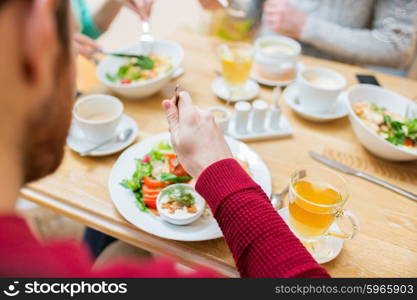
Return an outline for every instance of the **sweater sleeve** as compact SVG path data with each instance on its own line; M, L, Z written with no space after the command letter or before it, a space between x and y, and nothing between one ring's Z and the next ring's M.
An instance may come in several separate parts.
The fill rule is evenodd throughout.
M240 166L234 159L228 159L217 162L206 168L197 181L196 189L206 200L212 211L222 231L235 260L238 269L242 277L329 277L328 273L318 265L300 242L292 233L286 224L273 208L267 196L263 191Z
M417 17L417 4L413 1L397 0L399 1L377 0L375 3L373 21L370 29L360 29L343 26L314 16L310 16L306 24L302 34L300 40L332 55L336 58L361 64L371 64L397 68L405 67L409 64L415 53Z

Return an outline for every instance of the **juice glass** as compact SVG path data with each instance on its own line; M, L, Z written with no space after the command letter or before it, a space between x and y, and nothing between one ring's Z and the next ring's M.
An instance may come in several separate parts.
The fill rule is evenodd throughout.
M218 54L222 67L223 77L229 90L229 100L233 100L240 95L245 92L245 85L248 80L252 68L253 58L253 49L250 44L242 43L235 43L231 44L223 44L218 47Z
M349 197L349 192L345 180L338 174L332 171L313 167L309 167L297 171L293 173L290 180L289 199L289 224L291 229L300 239L315 258L321 255L318 251L323 251L322 247L318 247L323 237L330 236L343 239L352 239L359 230L359 222L351 211L343 208ZM328 229L336 222L340 230L339 232L333 232Z

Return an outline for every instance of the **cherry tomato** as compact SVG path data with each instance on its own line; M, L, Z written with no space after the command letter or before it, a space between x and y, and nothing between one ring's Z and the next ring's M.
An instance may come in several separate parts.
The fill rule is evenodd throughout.
M413 141L410 139L405 139L404 144L404 146L411 147L413 146Z
M129 79L122 79L121 82L121 84L130 84L132 81Z
M167 183L161 182L157 180L153 179L149 177L144 177L143 179L144 185L145 185L150 188L154 189L157 188L162 188L168 185Z
M150 156L145 156L142 161L145 163L149 163L151 160Z

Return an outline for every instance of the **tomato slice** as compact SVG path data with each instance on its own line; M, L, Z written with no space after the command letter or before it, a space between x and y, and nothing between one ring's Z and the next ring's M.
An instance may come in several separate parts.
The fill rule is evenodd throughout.
M175 153L165 153L164 156L169 159L175 159L177 157Z
M157 197L153 198L144 197L143 199L145 203L145 204L148 208L152 208L154 209L158 208L156 206L156 198Z
M167 184L168 183L161 182L157 180L153 179L149 177L144 177L143 179L144 185L152 189L158 188L162 188L166 186Z
M132 81L129 79L122 79L121 82L121 84L130 84Z
M189 175L185 170L181 164L180 164L176 158L171 158L168 163L170 172L171 173L177 176L189 176Z
M158 195L160 193L160 189L158 189L150 188L149 186L145 185L143 185L142 190L143 190L143 194L150 195Z

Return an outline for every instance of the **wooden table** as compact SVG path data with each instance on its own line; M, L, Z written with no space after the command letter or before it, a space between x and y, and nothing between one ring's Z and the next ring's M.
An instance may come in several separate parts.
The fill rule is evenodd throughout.
M201 242L179 242L162 239L139 230L124 220L116 210L109 196L107 185L110 170L118 155L102 158L85 158L67 149L65 159L56 173L23 189L23 197L94 228L149 251L169 255L189 266L202 265L208 266L228 276L238 276L231 254L223 239ZM417 203L361 179L345 175L351 190L351 196L347 205L361 220L361 231L355 239L346 242L343 250L337 259L324 265L331 275L339 277L417 277ZM401 163L386 162L371 155L360 145L353 132L347 118L323 124L309 122L299 118L284 104L284 112L295 129L294 136L286 139L250 143L251 147L264 159L271 172L274 191L280 191L287 184L290 173L299 165L319 164L308 157L308 150L316 151L338 161L386 180L417 194L417 162ZM190 92L197 105L204 107L225 104L211 93L210 84L215 77L216 59L213 48L220 42L216 39L180 32L171 37L181 43L186 53L184 65L186 73L179 81L182 88ZM149 99L139 102L124 101L126 112L137 120L141 133L138 140L168 130L160 100L172 96L173 82L158 94ZM412 99L417 99L417 82L381 74L375 74L382 85ZM86 93L109 92L96 81L93 65L84 60L79 60L79 88ZM303 62L308 65L320 65L335 69L346 75L350 84L355 84L355 73L372 73L358 67L303 56ZM271 89L262 88L260 98L271 101Z

